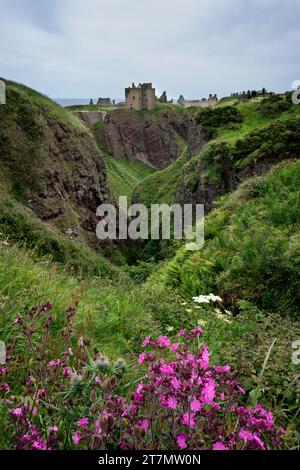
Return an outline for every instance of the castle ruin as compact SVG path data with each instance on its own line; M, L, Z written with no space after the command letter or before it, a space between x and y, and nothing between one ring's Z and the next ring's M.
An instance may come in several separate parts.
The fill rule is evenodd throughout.
M127 109L135 110L139 110L146 109L150 110L154 108L157 100L155 93L155 88L152 87L152 83L145 83L141 84L141 82L137 87L133 82L131 87L125 88L125 105Z
M209 96L206 100L206 98L202 98L202 100L186 100L181 94L180 96L177 102L177 103L186 108L194 106L199 107L204 107L202 108L215 106L218 102L217 94L211 95L213 94L209 94Z

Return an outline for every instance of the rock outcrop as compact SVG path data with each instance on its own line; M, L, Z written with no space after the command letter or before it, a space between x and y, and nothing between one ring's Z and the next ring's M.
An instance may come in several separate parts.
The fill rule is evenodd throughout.
M108 112L104 125L95 127L94 132L99 145L104 148L107 153L117 158L121 157L125 158L129 161L140 160L149 166L158 169L163 169L177 159L182 152L183 142L187 140L191 123L191 119L187 112L179 112L169 109L165 109L142 112L138 112L122 109Z
M79 240L83 240L94 246L99 246L95 231L97 222L96 211L99 204L106 202L113 202L113 197L108 186L105 165L100 151L90 130L68 112L43 96L27 88L8 82L7 91L7 105L0 107L0 166L5 175L5 184L9 180L10 190L15 197L34 211L42 220L55 226L65 233L72 232Z

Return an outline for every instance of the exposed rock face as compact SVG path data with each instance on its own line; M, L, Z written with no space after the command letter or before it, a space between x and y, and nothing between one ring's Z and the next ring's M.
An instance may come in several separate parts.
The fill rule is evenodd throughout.
M59 108L49 111L49 104L45 101L45 109L41 103L42 97L38 94L38 103L12 85L8 88L7 99L7 106L0 107L0 164L7 174L7 180L11 182L13 192L43 220L54 225L64 232L72 230L78 239L86 240L90 245L99 246L95 231L98 220L96 216L96 209L101 203L113 202L113 197L108 186L104 162L100 151L91 132L78 120ZM54 118L53 113L58 114Z
M184 112L180 113L168 109L143 112L138 112L120 109L108 113L105 124L94 130L98 142L111 156L125 158L129 161L140 160L149 166L158 169L164 168L177 159L182 151L182 139L186 140L188 136L191 120L188 114Z
M78 118L82 120L85 125L90 128L99 122L103 122L108 112L104 111L78 111L74 113Z
M291 158L287 155L278 155L278 158L269 161L254 161L240 169L235 169L228 161L228 164L223 164L220 179L216 180L203 177L207 169L207 165L200 160L191 160L187 165L183 166L175 195L175 202L182 204L188 203L197 204L204 204L206 213L210 211L215 207L214 203L219 197L232 192L244 181L249 178L255 176L263 176L277 163L283 160Z

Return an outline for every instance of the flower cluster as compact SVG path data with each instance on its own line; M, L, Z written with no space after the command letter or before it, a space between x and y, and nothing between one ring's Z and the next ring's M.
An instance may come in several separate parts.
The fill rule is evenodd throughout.
M124 394L124 386L119 387L119 379L124 372L125 364L123 360L111 361L96 350L88 351L89 341L82 338L71 348L72 322L75 310L69 309L66 315L66 326L63 330L64 351L53 359L46 352L45 348L49 343L49 330L52 320L50 312L52 306L48 303L29 312L29 320L17 317L16 322L29 344L28 352L33 355L26 371L26 379L21 382L23 393L17 398L12 392L10 403L14 403L9 412L14 424L14 444L16 449L37 449L42 450L67 448L96 449L116 448L127 449L211 449L218 450L271 449L279 447L284 430L275 426L273 414L258 405L246 407L246 394L236 379L236 375L228 365L219 366L211 364L208 345L201 343L202 326L189 330L182 329L172 339L166 336L156 338L146 337L141 346L142 350L137 359L142 375L133 388L129 385ZM37 333L34 328L38 317L44 326L44 338L35 346L33 339ZM1 368L0 375L6 378L8 368Z
M208 295L201 295L193 297L193 299L195 303L207 303L214 302L219 301L217 302L222 302L222 299L218 296L215 295L211 293Z

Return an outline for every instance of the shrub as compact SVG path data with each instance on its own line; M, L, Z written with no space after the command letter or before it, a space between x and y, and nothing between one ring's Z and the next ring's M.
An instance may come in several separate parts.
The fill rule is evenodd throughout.
M210 365L209 348L199 340L202 332L200 325L189 331L181 330L174 343L165 335L152 340L149 335L143 342L144 351L139 355L138 362L143 369L143 376L131 391L123 387L123 392L127 392L127 397L119 394L126 363L122 360L112 362L97 351L89 352L89 341L80 338L76 346L72 340L74 308L67 309L65 326L62 331L66 350L57 358L50 360L52 317L49 302L29 310L27 318L17 316L15 323L20 329L16 332L13 350L9 351L10 367L0 369L2 380L1 391L6 395L13 426L11 430L14 448L47 450L67 448L102 449L108 448L137 449L213 449L217 450L240 449L271 449L280 445L284 430L276 427L272 413L257 404L250 408L246 407L245 393L228 365L222 366ZM14 379L15 383L11 391L9 382ZM22 356L26 352L26 362Z
M201 109L195 118L196 123L201 126L206 140L209 140L215 137L218 128L225 126L228 127L239 124L243 121L243 114L236 108L232 106L224 106L226 107L211 108L207 108Z
M277 95L271 95L271 96L263 99L260 104L259 108L264 117L275 117L279 115L283 112L289 110L291 107L292 103L288 96L285 98L283 98Z

